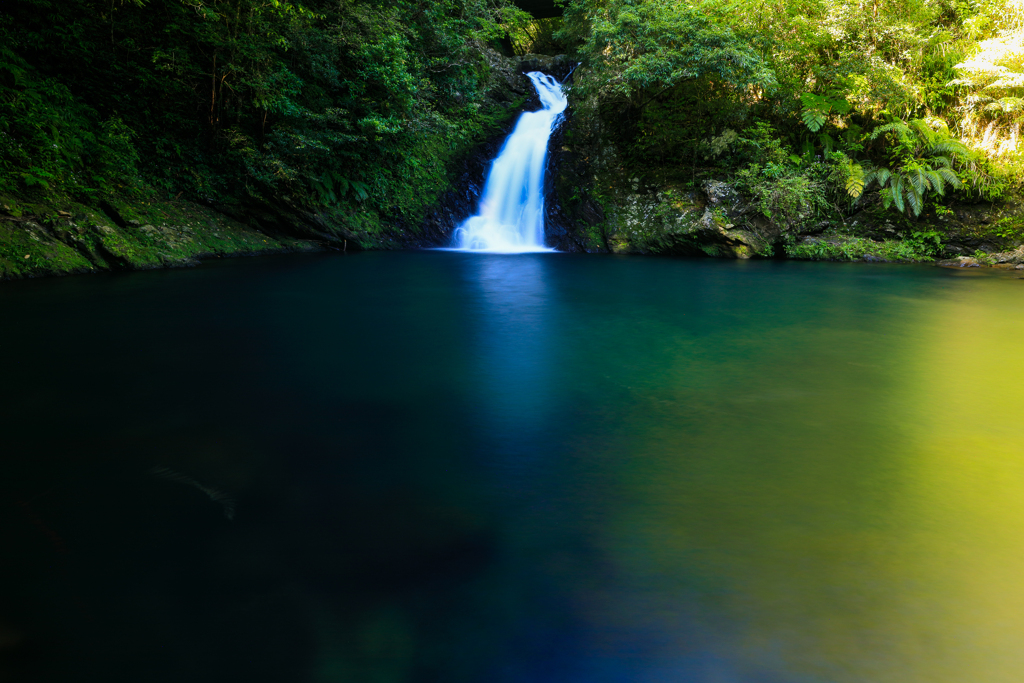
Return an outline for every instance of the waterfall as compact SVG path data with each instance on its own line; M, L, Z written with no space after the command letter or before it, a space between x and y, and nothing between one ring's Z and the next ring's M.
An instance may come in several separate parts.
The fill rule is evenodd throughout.
M527 74L537 91L542 104L542 110L523 113L490 169L477 213L463 222L454 234L453 247L458 250L497 253L516 253L550 251L544 244L544 207L543 184L548 142L551 134L558 124L567 105L567 99L560 84L552 76L537 72Z

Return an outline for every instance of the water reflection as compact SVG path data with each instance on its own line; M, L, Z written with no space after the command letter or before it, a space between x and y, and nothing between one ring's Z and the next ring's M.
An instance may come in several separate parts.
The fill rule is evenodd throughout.
M7 680L525 682L1015 682L1024 668L1024 497L1024 463L1016 431L1024 396L1024 361L1016 349L1024 329L1018 280L961 277L930 269L537 256L489 257L430 253L283 260L116 279L25 283L0 288L0 315L18 332L6 338L8 392L0 396L8 468L0 482L0 678ZM236 503L232 520L207 491L221 492ZM74 359L66 354L68 328L76 330ZM155 466L195 482L152 475Z
M525 457L528 461L543 449L540 443L552 417L554 344L549 327L557 300L548 290L546 269L554 256L542 255L467 257L465 273L473 292L468 315L473 328L470 350L476 367L474 393L480 423L471 425L471 430L503 453L507 465L514 467Z

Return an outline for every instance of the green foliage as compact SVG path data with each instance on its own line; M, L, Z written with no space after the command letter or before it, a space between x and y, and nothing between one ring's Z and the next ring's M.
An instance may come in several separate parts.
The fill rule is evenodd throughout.
M819 96L812 93L801 93L800 98L804 108L801 114L801 118L810 131L817 132L826 124L830 114L835 113L841 115L848 114L851 109L850 104L844 99L831 100L823 96Z
M95 110L77 101L67 87L55 79L42 76L8 47L0 47L0 191L38 193L61 187L74 194L90 194L123 190L134 185L138 156L133 144L134 132L117 116L103 120Z
M733 176L760 213L788 231L826 214L849 214L877 201L912 218L925 214L927 205L948 196L961 201L1000 200L1022 184L1024 161L1018 145L1024 132L1024 46L1024 6L1015 0L981 0L955 3L912 0L793 0L769 5L753 0L704 0L697 6L653 0L576 0L567 4L562 35L585 64L570 95L573 106L597 122L589 124L589 156L598 157L596 140L615 150L622 174L632 177L637 170L696 186L699 178ZM750 133L759 126L773 133L767 138Z
M891 164L874 168L863 173L862 191L874 182L880 187L884 208L893 206L900 212L920 216L929 194L944 196L947 188L960 189L966 186L954 169L954 164L960 167L974 187L978 187L983 173L975 164L971 152L963 143L952 138L943 122L916 119L906 123L898 120L877 127L869 136L870 140L885 139L885 150ZM857 183L847 183L849 192Z
M835 192L837 167L824 161L808 161L792 152L769 126L762 123L745 129L741 144L746 148L745 156L752 161L736 172L734 177L738 188L751 199L760 214L785 230L793 232L837 213Z
M1024 164L1018 148L1024 122L1024 13L1016 0L869 0L788 0L770 5L754 0L704 0L697 5L665 0L567 0L564 19L536 20L505 0L135 0L105 4L89 0L20 0L0 7L0 191L32 198L59 192L84 199L152 187L172 195L225 202L252 202L290 210L319 211L371 232L397 219L410 225L447 186L449 163L501 123L510 106L493 98L495 61L486 46L507 39L516 51L571 51L582 63L571 89L576 147L604 173L634 177L634 169L656 169L661 176L696 188L701 178L734 176L761 215L791 231L821 217L862 209L877 188L882 202L911 217L939 197L998 200L1022 182Z
M98 5L91 0L25 0L0 9L0 189L15 192L90 194L127 191L143 182L175 195L232 202L254 201L296 209L329 209L343 220L373 226L392 216L413 222L447 185L447 163L498 124L509 107L487 97L493 83L485 45L506 35L523 13L504 0L370 1L156 0ZM378 216L367 223L360 215Z
M1008 4L1000 17L990 17L998 20L999 27L993 21L994 34L981 41L954 68L955 76L947 85L963 93L956 110L960 117L958 127L960 134L977 148L996 158L1012 163L1019 156L1019 138L1024 116L1024 33L1021 29L1024 22L1024 7L1018 4L1012 7ZM980 12L971 19L991 19ZM985 37L982 29L977 37Z
M587 66L576 88L605 100L621 101L643 109L658 94L686 82L703 81L727 88L768 87L774 83L774 76L754 50L730 29L712 21L697 8L669 0L612 0L598 4L577 0L566 9L568 17L562 37L582 41L579 50Z
M991 233L1007 243L1014 245L1024 243L1024 221L1019 217L1007 217L999 220L994 223L991 228Z
M932 261L937 252L932 242L921 242L913 240L893 240L875 241L863 238L838 235L802 241L789 240L783 247L788 257L796 259L834 261L878 260L897 262L911 262Z
M858 198L862 195L868 179L862 166L853 162L844 155L840 167L840 171L843 175L843 187L849 196L854 199Z
M942 242L943 235L935 230L927 230L923 231L914 231L903 241L918 253L934 257L941 253L943 245Z
M556 17L552 18L534 19L526 12L516 7L511 7L502 14L502 26L508 33L509 40L516 55L522 55L534 53L549 54L559 53L563 51L563 47L556 35L560 31L562 24L561 18Z

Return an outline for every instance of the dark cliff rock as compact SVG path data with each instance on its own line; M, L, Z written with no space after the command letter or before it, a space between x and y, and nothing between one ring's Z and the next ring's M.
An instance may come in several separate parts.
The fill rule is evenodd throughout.
M549 144L545 180L546 237L548 245L561 251L594 253L611 251L603 228L606 218L603 206L587 191L588 165L579 153L567 146L565 138L572 125L572 111L567 109L564 121L552 135Z

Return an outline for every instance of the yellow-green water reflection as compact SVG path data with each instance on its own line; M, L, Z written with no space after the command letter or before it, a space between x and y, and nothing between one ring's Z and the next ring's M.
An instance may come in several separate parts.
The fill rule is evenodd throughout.
M992 277L964 287L879 297L876 310L859 315L836 300L817 309L818 319L765 330L751 328L738 340L733 326L718 336L680 334L664 349L667 360L646 386L630 388L634 405L605 449L622 457L613 467L619 506L609 513L601 542L615 558L618 571L650 596L676 595L680 602L655 602L638 626L663 632L683 613L694 615L695 628L661 646L667 658L710 648L729 664L720 668L749 681L770 670L782 680L905 682L1019 681L1024 673L1024 446L1020 429L1024 404L1024 285ZM613 620L606 605L597 604L593 620ZM613 604L634 617L637 610Z

